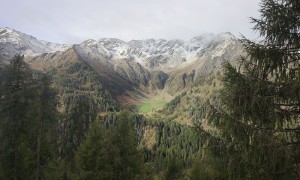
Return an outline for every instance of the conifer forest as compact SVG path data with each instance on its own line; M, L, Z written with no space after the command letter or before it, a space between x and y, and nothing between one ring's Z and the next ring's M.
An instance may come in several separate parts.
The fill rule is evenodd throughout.
M258 12L260 16L249 18L254 32L259 36L258 41L242 36L238 39L229 33L207 38L203 49L189 45L181 45L186 42L175 40L134 40L127 42L112 38L97 41L89 40L71 46L63 45L50 45L31 36L6 28L0 29L0 180L54 179L114 180L153 179L171 180L180 179L192 180L227 179L237 180L244 179L300 179L300 0L260 0ZM9 44L9 37L16 32L19 38L23 36L30 39L26 46L19 44ZM178 47L191 54L184 57ZM44 49L58 48L63 50L48 52ZM144 50L144 48L160 47L162 49ZM194 61L188 59L194 55L198 57ZM26 54L29 48L35 55ZM198 42L203 41L199 38L193 41Z

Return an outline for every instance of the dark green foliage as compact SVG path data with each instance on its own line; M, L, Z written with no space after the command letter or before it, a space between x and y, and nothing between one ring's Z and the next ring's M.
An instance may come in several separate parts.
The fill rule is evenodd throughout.
M109 141L111 134L105 133L105 128L100 124L98 122L94 122L88 132L87 138L82 144L76 154L76 162L77 166L81 179L96 179L97 177L110 178L105 174L108 173L106 168L105 170L106 163L112 159L114 159L109 157L114 150L115 152L115 148L111 149L110 148L108 143L112 143Z
M220 176L227 179L290 179L299 177L299 161L300 157L299 146L300 128L299 124L300 94L300 75L299 71L300 57L299 59L300 45L299 40L300 16L299 18L300 6L299 1L287 0L280 1L274 0L262 0L261 7L261 19L252 19L255 24L255 28L265 40L262 44L257 44L246 39L243 40L245 50L249 56L241 58L241 65L238 69L227 63L224 66L224 76L223 83L224 87L219 99L211 100L208 106L208 117L209 123L219 129L212 135L201 130L202 138L208 145L201 151L205 154L200 160L203 164L209 155L213 161L218 162L222 156L221 162L226 168L226 172ZM219 166L214 162L208 171L213 172L218 172ZM200 169L202 174L209 175L209 172L204 169Z
M161 179L169 172L168 167L174 165L173 160L176 159L175 167L178 169L176 176L183 177L182 171L187 168L189 168L193 159L199 151L200 147L200 139L198 135L194 129L186 125L182 125L175 122L150 119L146 119L146 118L140 115L134 115L129 118L134 124L136 128L137 132L137 136L140 148L144 140L144 133L145 127L157 128L157 132L155 135L156 142L155 143L153 149L148 149L144 147L142 148L143 152L145 167L143 173L144 178L146 174L150 177L156 174L160 174ZM104 127L109 128L117 123L120 116L118 116L114 113L112 113L103 118Z
M105 129L103 125L98 122L94 122L91 128L88 133L87 139L85 141L80 147L76 155L76 161L80 176L81 179L133 179L141 176L143 163L142 155L141 151L137 149L138 145L137 134L131 119L126 112L122 112L117 118L118 119L116 125L113 125L106 129Z
M119 110L118 106L116 102L108 91L103 85L100 80L96 72L89 66L82 62L77 62L65 67L63 67L51 70L49 72L50 75L53 76L54 85L58 90L59 95L62 97L62 102L64 106L64 109L68 109L72 102L78 97L86 96L92 99L95 103L97 112L105 112Z
M36 74L34 77L32 71L24 61L22 56L17 55L11 60L10 64L5 69L3 82L1 86L0 117L0 132L1 144L0 177L11 179L31 179L33 178L40 179L48 162L55 156L56 138L55 128L57 130L57 104L55 92L50 86L50 80L47 76Z
M48 163L56 157L58 153L57 147L58 131L58 113L57 109L58 101L55 90L51 88L51 78L44 74L38 74L35 81L35 92L34 103L29 112L29 116L32 122L27 124L29 129L31 129L31 135L33 140L35 155L36 165L35 169L36 179L40 179L46 171L44 170Z
M69 104L68 108L65 113L65 119L61 123L61 133L60 137L61 147L60 155L64 158L66 158L67 162L71 162L74 157L75 152L79 146L84 140L87 132L89 128L90 123L96 119L96 106L93 100L86 96L82 95L83 96L78 96L74 97L73 102Z
M180 167L180 163L173 157L174 158L171 158L167 164L166 172L165 177L166 180L168 180L179 179L181 170L183 169Z
M156 143L152 149L144 149L144 157L145 161L150 163L154 163L156 172L165 171L169 171L167 169L168 165L174 165L173 160L176 159L176 167L179 171L177 175L180 174L180 171L190 166L192 160L198 152L200 148L200 140L198 135L193 128L186 125L182 125L175 122L170 121L154 120L148 120L140 116L135 116L135 123L140 133L140 138L144 137L143 136L143 127L149 126L153 128L157 128Z
M199 138L190 127L171 122L163 122L159 120L147 120L141 116L131 115L127 112L117 113L109 112L103 121L96 114L100 112L117 110L115 103L111 98L110 93L106 94L96 76L83 64L76 64L56 74L52 74L54 78L54 86L48 75L32 71L24 62L21 56L17 56L5 70L4 78L1 88L1 102L0 106L1 116L1 161L0 178L49 179L102 179L132 179L136 178L149 179L156 173L167 179L182 178L182 170L190 166L191 161L199 149ZM143 136L143 130L145 126L157 127L156 142L152 150L146 149L138 145ZM179 95L175 102L175 107L180 101ZM59 106L59 100L62 100L63 106ZM62 78L57 78L58 74L63 74ZM58 92L50 87L58 87ZM58 109L63 110L63 114L58 113ZM12 160L16 159L16 163Z
M29 164L34 163L30 160L32 157L32 153L29 148L28 136L24 134L27 130L24 126L27 120L27 114L28 108L31 103L30 101L32 94L30 93L33 79L32 74L29 67L23 60L23 56L16 55L12 60L10 64L5 69L5 76L1 87L0 116L1 119L0 124L1 157L1 167L0 171L3 177L9 177L10 179L17 178L26 177L30 178L30 172L33 170L29 168ZM27 157L28 162L25 162Z
M93 69L83 62L76 62L48 71L48 74L53 77L53 86L57 88L61 103L59 108L64 114L63 118L60 119L59 136L59 151L60 157L64 159L63 163L66 167L65 176L69 177L74 169L74 154L77 150L80 144L84 141L91 122L95 120L97 113L102 112L115 111L119 109L118 105L111 95L102 84L97 74Z
M167 103L163 109L163 111L168 111L170 113L174 112L173 111L177 106L180 102L181 98L181 96L177 96L173 99L168 103Z
M202 151L195 159L193 163L190 174L190 179L193 180L209 180L222 179L226 179L227 170L225 161L227 157L225 156L227 155L222 154L223 150L217 148L213 151Z
M141 151L137 149L138 147L138 136L137 132L134 127L133 120L132 122L133 117L134 116L127 113L129 112L121 112L121 113L118 117L118 119L116 127L116 143L118 147L120 155L120 161L121 165L118 169L118 178L127 179L132 179L137 175L142 172L143 159Z
M176 108L180 106L181 99L188 94L187 93L186 91L185 91L180 94L182 95L179 95L174 98L169 102L165 104L165 105L161 111L159 111L160 113L163 112L166 116L171 115L175 112L173 111L176 111Z

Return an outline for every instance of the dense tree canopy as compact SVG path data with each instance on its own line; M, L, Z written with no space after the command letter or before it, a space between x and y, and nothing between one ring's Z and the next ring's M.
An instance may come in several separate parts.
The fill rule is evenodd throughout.
M32 70L24 61L23 56L16 56L2 73L0 111L0 134L1 140L0 149L1 153L0 170L0 179L62 179L74 179L78 178L85 179L101 178L116 179L150 178L157 173L159 178L168 177L183 177L182 170L189 167L194 156L199 149L199 138L192 128L180 124L159 119L147 119L141 115L135 115L131 113L117 112L108 112L110 107L114 107L116 101L110 101L111 97L104 88L90 87L77 87L76 83L98 82L96 76L84 64L72 66L70 74L64 73L61 80L50 71L49 75ZM153 138L152 147L148 148L143 147L148 140L145 136L146 128L154 131L149 135ZM171 102L177 103L178 98ZM79 74L80 78L73 78ZM73 92L75 86L78 90ZM53 87L58 87L57 91Z
M115 126L111 126L107 129L104 128L103 124L99 124L99 122L95 122L89 131L86 141L81 145L76 155L76 160L79 172L82 179L133 179L141 176L143 165L143 160L141 151L137 149L138 146L137 135L133 122L126 112L122 112L118 117L117 122Z
M118 103L107 89L95 71L83 61L74 62L56 69L48 69L46 74L32 70L24 61L24 56L16 55L7 66L0 68L0 179L169 179L295 179L300 178L300 120L300 3L296 0L261 0L261 18L251 18L255 29L264 41L258 43L242 38L245 53L238 66L225 62L220 95L218 90L212 93L208 102L201 107L203 100L198 96L189 96L194 89L177 96L160 111L164 116L158 116L153 112L146 118L142 115L121 111ZM199 120L198 132L194 131L194 127L190 124L174 122L178 115L179 107L186 102L190 104L181 110L187 112L190 119ZM214 86L213 79L221 74L214 74L202 81ZM194 78L195 70L190 74L182 74L183 85L186 78ZM158 72L158 80L166 82L167 76ZM164 82L157 82L159 88L163 88ZM201 88L197 88L196 94L200 94Z
M46 165L54 155L55 139L55 129L57 129L57 105L55 92L50 86L50 81L49 77L33 72L25 62L23 56L17 55L11 60L9 65L5 69L3 82L1 86L0 117L0 139L1 143L0 150L1 154L0 167L0 176L10 179L31 179L33 178L40 179L43 173L43 170Z
M300 2L291 0L262 0L260 9L261 17L258 19L252 18L252 22L255 24L254 28L264 40L260 43L256 43L246 39L242 40L247 56L242 57L240 67L235 67L227 63L224 67L223 89L219 99L210 101L208 108L209 113L207 117L210 124L218 129L213 137L202 130L203 137L209 137L207 147L203 149L202 159L204 162L207 154L213 155L213 159L221 162L226 169L226 173L219 176L224 178L237 179L282 179L299 177L299 165L300 154L299 150L300 142L300 128L299 124L300 106L300 42ZM217 170L217 166L213 165L209 168Z

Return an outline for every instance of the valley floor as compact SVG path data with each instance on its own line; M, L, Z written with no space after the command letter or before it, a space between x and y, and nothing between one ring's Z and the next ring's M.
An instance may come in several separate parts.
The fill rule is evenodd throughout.
M153 95L150 95L146 96L146 97L138 107L138 111L141 113L147 114L151 115L155 111L162 109L166 103L168 103L174 96L171 95L164 91L162 91L157 94Z

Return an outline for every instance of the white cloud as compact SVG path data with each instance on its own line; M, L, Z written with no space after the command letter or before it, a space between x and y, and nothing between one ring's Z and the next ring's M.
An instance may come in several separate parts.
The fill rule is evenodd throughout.
M258 18L258 6L259 0L215 0L211 1L205 0L75 0L71 1L63 0L0 0L0 26L8 26L32 35L38 38L50 41L70 43L77 43L88 38L97 39L103 37L113 37L125 40L153 38L180 39L188 39L203 33L217 33L229 31L238 36L240 32L250 38L256 37L251 29L248 17L253 16Z

